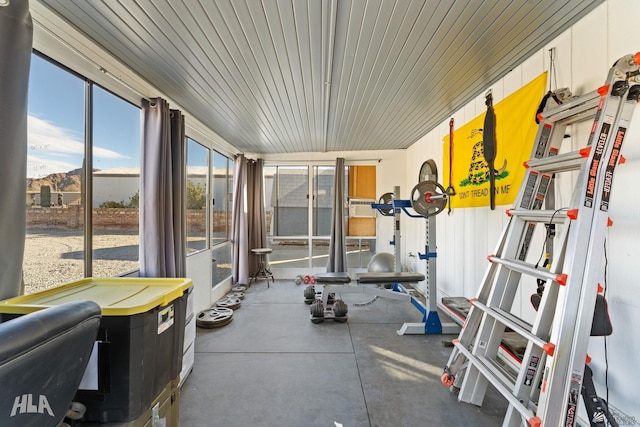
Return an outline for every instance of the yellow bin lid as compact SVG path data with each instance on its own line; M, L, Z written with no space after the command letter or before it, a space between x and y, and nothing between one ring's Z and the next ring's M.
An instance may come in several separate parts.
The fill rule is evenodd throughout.
M43 291L0 301L0 313L11 314L26 314L53 306L61 305L68 302L83 300L91 300L100 305L104 316L127 316L146 312L153 308L166 305L183 295L192 285L192 280L184 278L144 278L132 277L130 278L86 278Z

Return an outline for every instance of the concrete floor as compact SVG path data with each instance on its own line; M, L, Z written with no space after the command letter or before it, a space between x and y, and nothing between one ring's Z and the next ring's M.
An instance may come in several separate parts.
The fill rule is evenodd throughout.
M276 281L269 289L263 279L251 286L230 324L218 329L198 329L195 344L195 361L193 370L181 389L180 414L181 425L185 427L236 426L319 427L408 426L492 426L501 425L507 403L493 388L487 392L484 405L480 407L458 402L456 396L440 383L440 377L451 350L442 344L443 339L454 337L437 335L415 335L399 336L396 332L404 322L421 322L421 314L412 305L405 302L380 298L366 306L355 306L371 300L371 296L362 294L345 294L344 299L349 308L349 320L345 324L328 320L320 324L313 324L309 318L309 306L303 303L303 285L298 286L292 281Z

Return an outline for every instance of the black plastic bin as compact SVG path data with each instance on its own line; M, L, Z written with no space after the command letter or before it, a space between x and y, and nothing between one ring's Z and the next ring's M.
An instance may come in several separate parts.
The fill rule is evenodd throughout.
M96 279L89 278L39 293L18 297L0 302L0 311L4 320L50 306L73 300L93 300L101 306L103 313L97 340L84 377L74 400L87 406L84 422L125 422L137 419L149 408L152 402L172 380L179 376L182 365L185 320L188 292L192 282L188 279L125 278Z

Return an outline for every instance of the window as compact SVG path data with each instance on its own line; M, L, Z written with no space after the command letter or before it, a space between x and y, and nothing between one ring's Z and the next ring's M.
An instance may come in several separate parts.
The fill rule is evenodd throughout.
M264 167L265 187L265 205L268 220L267 229L267 234L271 236L307 236L309 229L308 221L309 203L309 168L305 166L278 166L274 167Z
M313 223L313 236L329 236L331 233L331 226L334 197L335 166L313 166L313 198L312 196L313 213L312 217Z
M29 88L26 230L24 264L25 293L31 293L91 275L96 276L114 276L138 268L138 215L140 144L140 112L138 108L35 53L32 57ZM91 146L87 146L85 120L92 116ZM86 154L91 153L92 173L87 174ZM92 180L91 192L86 192L86 175ZM92 104L87 106L85 101L87 90L91 93ZM86 223L87 213L84 209L91 209L91 224ZM91 253L84 252L88 241L92 242Z
M264 171L265 203L268 239L273 251L269 258L270 265L275 268L288 268L305 269L327 267L332 220L335 174L335 166L313 165L311 166L265 166ZM343 190L345 205L345 219L347 259L348 268L365 268L375 250L375 218L349 218L349 211L347 203L350 197L361 199L370 197L370 193L375 195L375 166L345 166L345 184ZM309 188L309 171L311 171L311 185Z
M309 229L309 166L280 166L270 167L264 166L263 171L264 181L267 239L273 252L269 257L270 266L280 268L307 268L309 264L310 253L308 235Z
M139 199L140 181L139 176L140 154L140 109L97 86L92 85L93 95L93 136L92 140L93 176L92 225L93 265L92 276L107 277L137 269L139 265Z
M186 185L187 223L186 227L187 239L187 253L203 250L208 248L207 235L207 198L209 159L209 149L189 138L187 140L187 176Z
M232 261L232 246L229 240L229 236L231 228L232 214L233 169L229 158L213 150L212 187L212 199L213 213L211 218L212 253L213 269L212 286L216 286L217 284L230 277L232 273L231 267Z
M85 82L73 74L33 54L30 75L29 88L27 182L27 192L25 250L23 268L26 294L59 284L84 277L84 205L81 191L85 146Z
M212 182L212 203L213 207L212 224L212 244L215 245L228 241L231 221L231 197L233 189L232 175L230 174L229 159L214 150L213 155Z
M335 166L313 166L313 177L312 218L313 236L321 236L324 238L317 238L312 240L312 267L324 267L328 264L329 236L331 233L332 217L334 197Z

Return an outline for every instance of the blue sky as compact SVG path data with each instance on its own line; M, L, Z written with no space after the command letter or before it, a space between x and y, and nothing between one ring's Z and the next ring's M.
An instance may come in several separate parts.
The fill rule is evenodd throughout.
M27 178L40 178L53 173L68 172L81 167L84 156L85 88L85 81L64 69L45 60L36 55L32 55L29 90L28 145ZM94 118L93 127L93 167L102 171L129 173L139 173L140 157L140 109L94 84L93 89ZM192 147L188 155L188 167L190 173L202 173L206 172L208 151L202 146L190 140L188 147ZM215 154L213 167L217 170L224 170L226 166L226 157Z
M81 167L84 154L84 125L85 81L57 66L33 54L31 66L29 93L29 104L27 177L33 178L42 177L54 172L67 172ZM140 155L140 109L94 85L94 121L93 125L94 151L94 168L105 170L120 168L138 168Z

